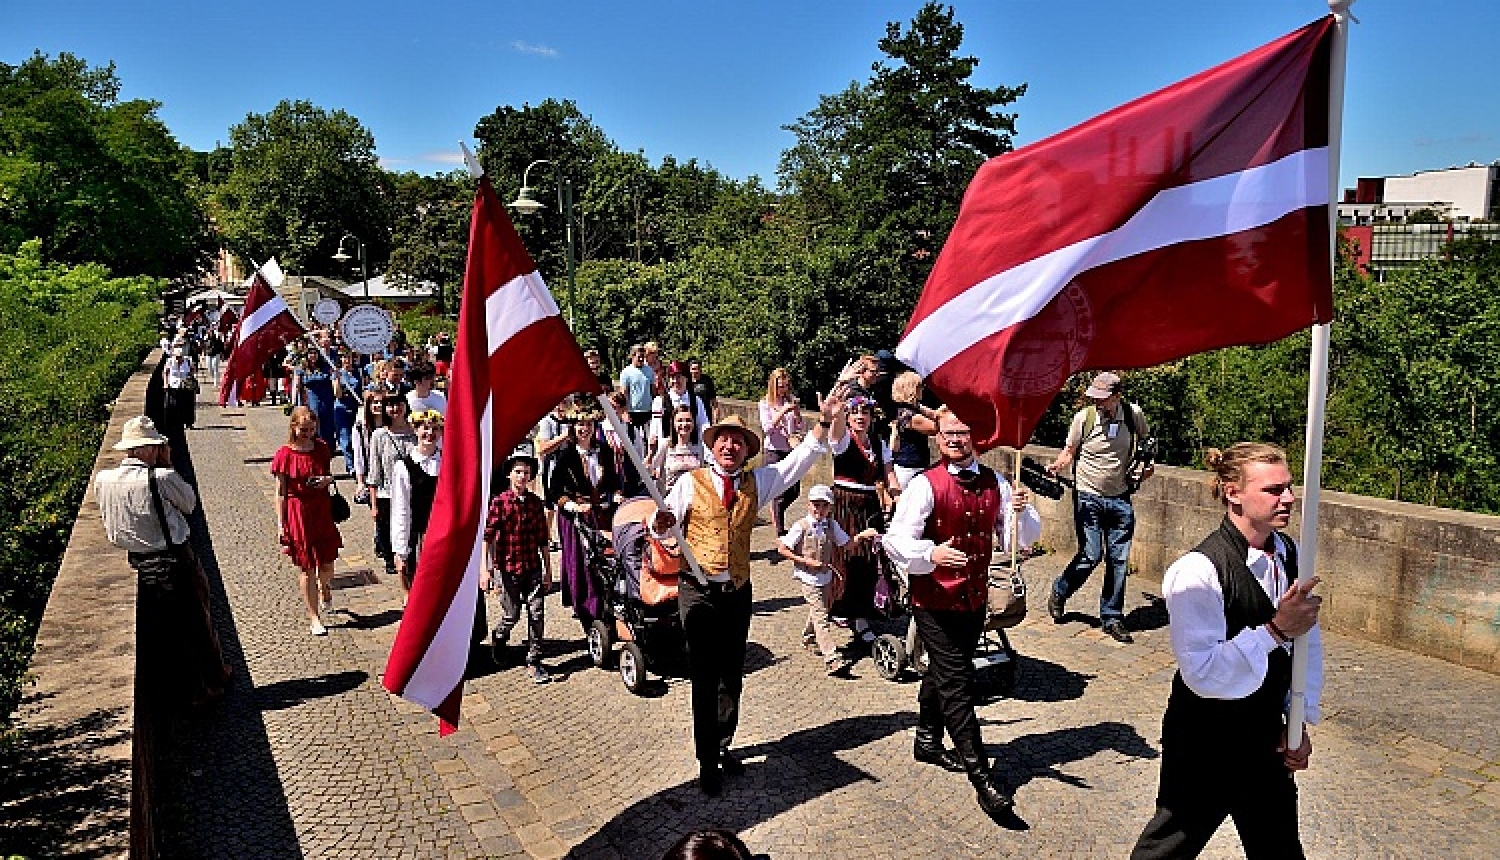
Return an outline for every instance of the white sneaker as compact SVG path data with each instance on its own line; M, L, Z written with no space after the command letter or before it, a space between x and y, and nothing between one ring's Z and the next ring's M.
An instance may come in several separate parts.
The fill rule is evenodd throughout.
M327 630L320 619L315 618L311 620L309 627L311 634L315 636L322 636L327 635Z

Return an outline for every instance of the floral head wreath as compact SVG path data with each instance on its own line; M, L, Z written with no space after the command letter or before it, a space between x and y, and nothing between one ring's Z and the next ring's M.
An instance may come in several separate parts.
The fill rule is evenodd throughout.
M565 422L574 424L585 421L599 422L603 420L604 416L602 412L597 406L587 405L575 405L564 411L562 417Z
M444 424L444 416L436 410L429 409L414 414L410 416L409 421L414 425L428 425L441 428Z

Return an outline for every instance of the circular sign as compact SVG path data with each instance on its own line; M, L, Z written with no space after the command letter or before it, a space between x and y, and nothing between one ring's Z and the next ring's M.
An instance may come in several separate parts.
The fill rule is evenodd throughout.
M357 352L365 354L375 354L383 352L389 345L395 331L395 324L390 314L375 305L357 305L344 314L339 324L342 338L345 344Z
M315 303L312 309L312 316L316 321L325 325L331 325L339 319L342 313L342 307L336 299L326 298Z

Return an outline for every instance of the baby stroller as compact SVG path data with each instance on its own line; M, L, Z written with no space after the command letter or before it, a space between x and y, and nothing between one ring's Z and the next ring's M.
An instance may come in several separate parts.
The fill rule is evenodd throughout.
M682 655L685 643L678 614L678 573L682 558L674 541L652 538L646 524L658 509L650 499L639 499L622 505L615 515L612 531L613 553L596 553L589 551L591 575L595 575L606 599L603 617L595 621L588 632L587 643L590 658L597 667L608 669L618 660L618 669L625 688L638 695L644 690L649 670L656 670L665 660ZM603 537L594 532L584 540L602 544ZM616 642L622 645L617 655L614 648Z
M1018 567L1013 577L1007 563L995 560L989 568L990 610L973 662L978 695L984 698L1007 696L1014 690L1018 668L1018 654L1009 641L1006 629L1019 623L1025 616L1025 584ZM904 635L886 633L877 637L871 648L872 661L879 676L889 681L898 681L907 667L920 676L925 676L929 663L915 621L909 620ZM892 559L888 559L902 585L898 597L904 607L910 609L910 594L905 571ZM1005 611L996 611L1003 604Z

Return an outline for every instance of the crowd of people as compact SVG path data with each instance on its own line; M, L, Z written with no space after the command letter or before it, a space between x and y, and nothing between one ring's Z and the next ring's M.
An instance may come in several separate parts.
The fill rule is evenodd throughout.
M785 367L771 372L758 405L759 431L720 403L716 386L697 359L668 361L654 342L630 347L618 378L608 375L596 350L584 353L615 411L626 419L619 433L589 393L565 398L496 470L484 532L485 560L473 639L488 639L490 659L506 663L512 633L526 614L523 662L528 679L540 685L552 679L543 662L546 596L555 588L580 627L579 644L607 610L587 547L609 535L616 509L654 489L663 501L648 526L654 538L681 538L697 566L679 580L678 612L686 645L698 785L711 796L745 768L733 752L751 617L750 539L763 508L808 607L801 643L836 677L844 677L875 639L869 622L882 614L881 583L898 574L909 584L910 613L930 660L919 691L914 760L967 775L982 809L1002 825L1013 818L1012 788L991 765L975 713L974 657L985 623L991 558L1030 546L1041 533L1041 519L1024 489L978 461L969 428L956 414L924 397L923 381L884 351L850 361L829 393L804 402ZM1307 766L1311 743L1288 750L1283 731L1292 639L1307 633L1313 661L1307 696L1309 722L1316 722L1321 681L1318 598L1296 582L1296 545L1282 534L1294 500L1285 455L1271 446L1245 442L1208 457L1225 514L1222 527L1167 571L1164 586L1179 667L1166 717L1159 806L1132 854L1141 858L1194 856L1226 816L1234 818L1251 857L1299 857L1292 773ZM335 332L315 330L266 363L253 402L286 403L289 439L273 457L279 542L297 569L311 634L326 635L332 570L342 543L332 458L339 455L375 525L374 549L405 596L413 585L442 462L446 377L453 354L445 336L415 349L399 337L381 357L358 356L342 348ZM1051 473L1071 472L1078 552L1048 592L1047 609L1055 623L1068 623L1066 604L1102 562L1107 567L1099 614L1105 633L1124 645L1133 642L1122 612L1134 520L1131 497L1152 470L1131 471L1150 430L1141 408L1124 400L1118 375L1096 375ZM164 337L163 381L171 414L193 427L184 391L215 327L204 317ZM802 517L791 516L804 476L825 455L832 459L832 482L811 487ZM132 455L150 471L155 443L137 426ZM212 695L224 679L210 664L197 695ZM484 594L496 592L502 612L489 630ZM173 504L191 511L192 500L173 490Z

